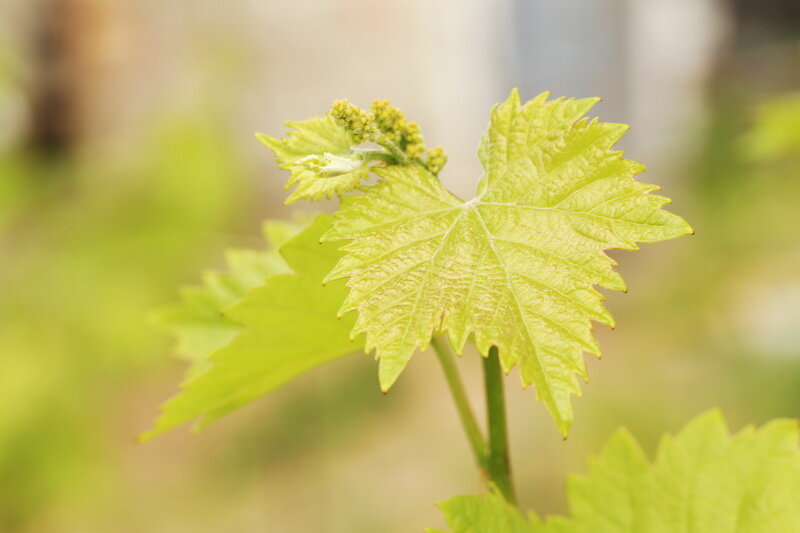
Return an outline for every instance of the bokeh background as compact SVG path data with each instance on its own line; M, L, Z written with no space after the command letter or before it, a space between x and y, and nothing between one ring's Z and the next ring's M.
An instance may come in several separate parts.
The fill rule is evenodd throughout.
M564 511L564 476L585 470L586 461L620 424L629 427L651 454L659 436L708 408L722 407L732 427L800 414L800 5L796 0L308 0L0 0L0 531L12 533L177 532L407 532L441 524L434 502L481 488L441 374L430 354L417 356L390 395L379 395L374 361L357 356L318 370L194 436L182 428L142 446L133 438L150 425L159 403L175 391L185 364L171 357L171 342L147 323L150 310L176 299L177 286L199 282L201 269L223 266L222 251L229 246L261 246L260 220L291 218L281 187L286 177L252 133L283 134L282 122L320 114L338 97L366 106L374 97L389 98L422 124L428 143L444 145L451 159L441 178L455 191L468 196L481 174L475 150L491 106L517 85L527 99L546 89L565 96L603 96L596 110L602 119L634 125L621 146L650 169L643 179L660 184L698 233L693 237L616 254L631 292L607 296L619 327L597 329L605 358L588 362L592 379L576 404L576 424L568 441L561 440L544 409L509 377L512 455L522 505L546 514ZM470 353L460 363L477 408L480 404L479 360Z

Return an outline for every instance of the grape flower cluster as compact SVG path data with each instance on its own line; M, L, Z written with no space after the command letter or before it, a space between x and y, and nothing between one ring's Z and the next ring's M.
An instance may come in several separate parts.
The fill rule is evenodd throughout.
M338 125L347 131L356 145L366 142L374 142L382 147L399 162L407 162L421 165L435 175L441 171L448 159L442 147L427 149L418 123L409 121L401 110L386 100L375 99L372 103L370 112L364 110L346 100L337 100L333 103L330 113Z

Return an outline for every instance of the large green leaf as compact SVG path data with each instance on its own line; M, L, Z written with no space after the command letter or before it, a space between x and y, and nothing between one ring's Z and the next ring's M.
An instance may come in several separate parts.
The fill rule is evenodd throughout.
M670 200L650 193L659 188L633 180L645 168L611 149L628 127L582 118L598 99L548 101L546 93L522 106L515 90L506 102L496 107L478 152L485 170L476 197L466 203L447 191L432 174L419 165L376 167L374 171L382 180L376 185L362 188L363 194L346 195L325 240L347 240L345 255L327 279L348 278L349 293L341 312L359 310L354 332L366 332L366 350L375 350L380 362L380 381L384 391L392 385L417 349L425 348L436 330L446 331L459 354L471 334L484 356L494 344L506 372L517 364L524 386L534 384L538 398L543 400L564 435L572 422L571 394L580 394L576 375L587 378L582 352L601 353L592 335L591 321L614 324L594 285L623 291L625 285L604 249L637 249L636 242L651 242L677 237L693 231L683 219L660 208Z
M227 311L225 316L244 327L232 342L211 355L209 368L204 372L189 378L182 386L182 391L162 406L162 413L151 430L141 437L145 440L199 417L201 427L237 408L258 398L299 375L321 365L362 349L363 341L350 339L354 317L335 318L344 296L344 285L341 281L322 286L322 279L340 257L337 244L320 244L320 236L331 226L330 216L319 216L311 226L285 244L280 251L293 273L272 276L262 285L250 290L241 301Z
M630 532L663 533L697 532L708 533L767 533L800 531L800 450L798 446L798 424L796 420L776 420L757 430L750 426L732 438L721 415L714 411L697 418L675 437L664 436L652 465L628 431L620 430L609 442L599 457L591 461L588 476L571 478L568 485L570 516L551 518L544 525L533 516L526 526L530 529L521 529L522 515L513 507L504 503L496 493L480 496L459 496L440 505L454 533L478 532L515 533L519 531L573 533L626 533ZM472 526L489 520L498 526L488 529Z

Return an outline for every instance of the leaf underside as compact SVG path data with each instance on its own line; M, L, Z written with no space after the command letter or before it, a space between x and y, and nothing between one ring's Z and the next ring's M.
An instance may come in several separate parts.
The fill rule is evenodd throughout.
M258 286L249 290L240 301L226 311L225 317L241 329L232 341L214 352L207 360L207 367L204 372L192 374L182 386L182 391L162 406L162 413L151 430L142 435L141 439L146 440L182 424L199 418L198 429L237 408L251 402L290 380L314 368L362 349L364 341L350 338L354 317L337 318L336 313L345 295L343 281L322 286L322 279L340 257L337 244L319 244L320 236L331 226L330 216L319 216L311 226L284 244L281 253L291 273L274 275Z
M576 375L587 378L582 352L601 353L593 335L591 321L614 325L595 286L624 291L625 285L604 250L615 248L635 250L638 243L671 239L693 231L683 219L660 208L670 200L650 193L659 188L635 181L634 177L646 169L611 149L628 127L582 118L598 99L548 99L546 93L521 106L516 90L506 102L494 108L490 124L478 151L485 172L474 199L464 202L446 190L434 176L420 166L390 166L372 169L381 179L377 185L361 187L362 193L345 196L325 241L346 240L345 255L326 279L347 278L349 293L340 312L359 311L353 334L366 333L366 351L376 350L382 389L391 387L416 350L425 348L436 331L446 331L458 354L471 335L483 355L496 345L506 373L517 364L523 385L534 385L538 399L542 399L564 435L572 422L571 395L580 393Z
M591 461L588 476L570 478L567 491L571 514L567 517L551 517L544 523L532 514L527 521L514 507L506 503L496 491L482 496L460 496L439 504L452 533L475 533L487 531L494 533L663 533L692 532L715 533L767 533L800 531L800 451L798 447L798 423L794 420L776 420L759 429L749 427L732 438L721 415L714 411L696 418L675 437L665 436L662 440L655 459L651 464L635 440L625 431L619 431L608 443L600 456ZM493 524L491 528L485 528L480 524Z

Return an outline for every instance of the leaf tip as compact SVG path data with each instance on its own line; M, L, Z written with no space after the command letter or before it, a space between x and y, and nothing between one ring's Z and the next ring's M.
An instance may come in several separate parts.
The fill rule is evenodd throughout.
M514 106L515 107L519 107L521 102L520 93L517 87L512 88L506 101L506 103Z
M569 436L572 424L572 419L563 418L559 418L557 422L557 426L560 433L563 441L566 441Z
M255 132L254 136L260 143L269 148L273 150L275 143L279 142L278 140L271 137L265 134L260 132Z
M302 199L302 195L298 195L297 190L295 190L284 200L283 205L290 205L296 202L301 199ZM292 188L295 183L290 180L284 185L283 189L288 190Z

